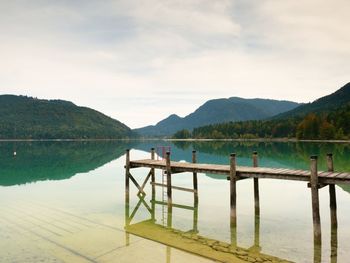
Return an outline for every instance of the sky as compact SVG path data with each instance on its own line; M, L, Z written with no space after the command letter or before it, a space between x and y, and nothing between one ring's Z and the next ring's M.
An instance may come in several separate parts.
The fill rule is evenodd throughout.
M301 102L309 102L333 92L350 81L350 0L258 0L103 0L45 0L0 0L0 94L26 95L46 99L62 99L71 101L78 105L93 108L121 121L132 128L153 124L173 113L184 116L192 112L209 99L237 96L247 98L268 98Z

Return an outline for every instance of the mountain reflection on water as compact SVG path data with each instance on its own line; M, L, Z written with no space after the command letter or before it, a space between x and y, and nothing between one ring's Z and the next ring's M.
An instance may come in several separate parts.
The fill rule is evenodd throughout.
M145 196L138 195L137 188L130 182L130 196L126 199L125 186L124 152L128 148L132 149L131 159L150 158L150 147L171 146L171 159L192 161L192 149L196 149L198 162L207 163L228 164L230 152L236 152L238 165L252 166L252 152L259 151L259 166L304 169L309 169L310 155L319 154L319 170L326 169L325 155L331 151L334 155L335 170L349 171L350 148L348 144L317 143L236 142L226 142L113 141L59 142L0 142L0 183L2 203L0 221L0 245L5 248L0 252L0 262L36 262L40 259L61 259L68 262L73 258L90 259L94 262L134 262L143 257L145 262L209 262L192 254L201 255L227 263L235 256L239 260L255 262L282 262L286 261L303 262L341 262L349 256L348 238L350 229L346 223L350 219L349 194L337 189L339 227L335 228L329 221L329 198L327 186L320 190L323 247L312 244L312 227L310 193L304 182L273 180L259 180L261 193L259 213L254 212L253 180L243 180L238 183L237 225L233 227L230 223L229 196L229 183L210 174L198 176L198 197L193 199L189 192L174 191L174 204L168 206L161 186L153 193L150 183L145 184ZM192 174L176 174L173 178L174 185L188 188L192 186ZM146 167L130 171L141 186L149 171ZM25 234L39 242L26 241ZM157 172L157 182L161 182L161 171ZM157 253L165 247L167 253ZM18 156L12 156L15 149ZM48 250L49 242L53 250ZM184 251L192 252L186 255Z
M207 163L227 164L229 154L234 151L237 155L239 165L251 166L251 153L258 150L260 166L286 168L309 169L309 157L314 154L319 155L319 170L326 170L325 155L330 152L334 154L334 163L336 171L350 171L350 144L331 143L259 142L204 141L206 142L196 141L192 142L186 141L96 141L46 141L34 142L0 142L0 185L7 186L22 184L46 180L60 180L70 178L76 174L88 172L122 156L127 148L133 148L148 152L153 147L164 145L171 146L171 159L191 161L191 150L196 149L198 153L198 162ZM346 191L350 192L350 186L340 186ZM222 176L208 175L213 178L222 179ZM17 156L13 156L13 150L17 150Z
M42 142L4 142L0 143L0 185L5 186L17 185L47 180L58 180L67 179L79 173L85 173L95 169L113 160L118 158L124 154L126 148L132 147L133 143L110 141L72 141L66 142L62 141L58 142L44 141ZM14 149L18 154L13 156Z

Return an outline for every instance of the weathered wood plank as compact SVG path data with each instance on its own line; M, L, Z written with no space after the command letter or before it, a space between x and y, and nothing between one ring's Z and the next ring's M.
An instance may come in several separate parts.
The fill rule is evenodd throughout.
M310 181L310 171L297 169L276 168L260 167L256 167L236 166L236 172L238 177L245 178L260 178L281 179L285 180ZM225 176L230 176L230 166L228 165L196 163L179 162L171 161L170 164L172 174L181 172L202 173L206 173L217 174ZM319 171L318 175L320 183L329 184L334 184L341 183L350 184L350 173L341 172ZM130 161L129 168L145 167L166 170L166 164L165 160L158 160L147 159L143 160Z
M174 189L183 191L192 192L196 192L194 191L196 190L187 188L175 186L171 186L173 190ZM156 186L167 187L167 185L166 184L156 183L151 182L150 184Z

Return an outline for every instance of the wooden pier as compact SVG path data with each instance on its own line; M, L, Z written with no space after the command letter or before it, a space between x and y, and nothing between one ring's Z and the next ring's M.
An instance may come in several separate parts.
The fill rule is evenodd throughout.
M259 232L260 226L259 183L259 179L264 178L286 180L294 180L308 182L307 185L311 192L312 209L314 232L314 262L321 262L321 228L319 206L319 189L329 185L330 207L330 212L332 233L337 233L337 213L335 184L350 184L350 173L344 172L335 172L333 164L333 158L332 154L326 154L328 171L318 171L317 166L317 156L310 156L310 170L303 170L276 168L258 167L258 156L257 152L253 152L252 157L252 167L244 166L238 166L236 162L236 155L233 153L229 156L227 165L197 163L196 151L192 151L192 163L184 162L176 162L170 160L170 152L166 152L164 160L155 160L155 151L153 147L151 150L151 158L142 160L130 160L130 150L126 151L125 179L126 193L126 201L128 201L129 191L129 180L131 180L137 188L139 197L145 197L144 188L151 177L152 193L152 200L154 200L155 192L155 186L162 186L167 188L167 202L162 204L168 206L168 213L172 213L172 207L176 207L172 200L172 189L187 191L194 193L195 206L198 205L198 192L197 173L208 173L221 175L229 180L230 184L230 206L231 210L230 217L231 229L232 237L231 244L236 247L236 229L237 221L236 202L237 198L236 189L236 185L237 181L249 178L254 178L254 196L255 218L256 231ZM189 172L193 174L193 189L189 189L172 185L171 179L176 173ZM151 169L141 186L135 179L130 172L131 169L140 167L149 168ZM163 170L166 177L166 184L155 183L155 169L159 169ZM333 234L331 242L337 243L337 236ZM152 203L153 207L157 202L153 201ZM259 244L259 238L254 242Z

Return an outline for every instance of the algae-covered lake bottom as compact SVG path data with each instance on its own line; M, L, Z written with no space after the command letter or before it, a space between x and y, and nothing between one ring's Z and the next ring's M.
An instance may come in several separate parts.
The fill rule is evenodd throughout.
M347 262L350 255L350 186L337 186L338 229L331 229L328 186L319 190L322 234L322 251L314 250L311 202L311 193L305 182L260 179L260 218L254 217L254 204L253 181L249 179L237 182L237 226L235 240L238 248L232 248L233 233L230 222L229 185L225 178L216 175L198 174L198 206L194 201L193 193L173 190L173 202L179 205L169 210L161 204L165 197L161 187L156 187L156 194L153 199L151 185L146 185L144 198L138 197L136 187L131 183L128 204L125 192L125 149L131 148L131 159L149 158L150 147L171 146L171 159L191 161L192 148L197 150L198 162L227 164L230 152L236 152L238 165L252 165L251 155L254 150L259 152L259 166L305 169L309 169L309 155L319 154L319 170L326 170L325 155L329 152L333 152L335 169L339 171L350 171L350 145L330 143L264 142L194 142L137 141L123 142L0 142L0 262L213 262L212 258L225 262L281 262L285 261L300 262ZM187 173L173 175L172 185L192 188L192 175ZM143 168L130 170L132 174L141 185L150 170ZM163 181L159 170L156 175L157 182ZM13 158L13 151L17 151L17 156ZM149 213L154 207L155 213Z

